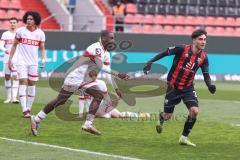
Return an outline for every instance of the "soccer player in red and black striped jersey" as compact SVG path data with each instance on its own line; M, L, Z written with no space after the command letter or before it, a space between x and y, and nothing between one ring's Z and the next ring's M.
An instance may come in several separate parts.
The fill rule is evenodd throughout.
M182 134L179 140L179 144L186 145L197 146L187 138L190 132L194 125L199 111L198 106L198 101L193 82L196 73L199 67L201 67L205 82L209 90L213 95L216 91L216 86L211 83L211 79L209 73L209 65L207 55L204 49L206 44L207 32L202 29L198 29L193 32L191 36L192 40L192 45L179 45L172 47L170 47L165 51L157 55L145 64L144 73L146 74L150 71L152 63L166 56L175 55L173 63L167 78L168 86L165 98L164 105L164 112L161 112L159 116L159 122L156 127L158 133L161 133L162 131L163 122L170 119L173 113L175 105L179 104L182 99L188 109L189 113L187 120L186 120Z

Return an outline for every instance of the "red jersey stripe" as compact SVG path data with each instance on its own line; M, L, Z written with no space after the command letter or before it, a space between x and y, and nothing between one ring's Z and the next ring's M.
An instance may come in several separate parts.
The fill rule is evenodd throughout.
M34 77L32 78L37 77L39 76L37 75L27 74L29 75L27 76Z
M170 81L170 86L174 86L174 84L181 69L182 69L185 59L187 58L186 55L188 52L190 48L190 45L189 45L185 47L184 52L183 52L179 61L176 68L173 73L172 75L172 79Z
M178 85L178 89L183 89L183 88L185 84L186 80L188 77L190 73L190 69L192 66L193 68L195 64L194 63L197 56L196 54L192 54L190 60L189 65L185 66L187 67L184 72L181 78L181 80Z

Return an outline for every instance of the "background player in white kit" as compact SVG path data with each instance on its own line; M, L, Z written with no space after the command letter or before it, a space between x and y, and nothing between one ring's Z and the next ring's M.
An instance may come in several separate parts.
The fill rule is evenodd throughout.
M99 70L109 73L108 80L112 85L119 97L122 97L121 93L118 88L111 76L112 75L116 76L122 79L128 79L128 75L123 73L119 73L117 74L112 72L110 66L110 54L107 50L109 44L114 44L114 33L106 31L102 31L100 37L100 42L97 42L89 46L85 51L83 55L74 64L69 70L65 79L62 87L57 97L46 105L36 116L31 116L31 130L33 135L37 135L37 131L40 121L47 117L47 114L54 110L58 106L63 104L75 93L80 92L82 95L86 93L93 97L92 101L89 108L89 113L87 114L86 121L82 124L82 129L93 134L100 135L101 133L93 126L93 122L95 118L95 115L103 98L104 98L104 94L107 90L105 82L97 79L97 77ZM104 84L105 88L99 86Z
M17 54L17 69L19 77L20 86L19 87L19 96L23 114L23 117L28 118L31 116L30 112L35 96L35 86L38 79L38 50L40 47L42 58L42 68L45 64L45 35L43 31L37 27L41 22L41 18L38 12L28 11L23 17L23 22L27 25L17 29L15 38L10 54L9 63L8 61L9 68L12 68L12 59L16 50ZM27 94L26 92L27 89Z
M5 75L5 86L7 94L7 97L4 103L11 103L9 102L15 103L19 103L18 98L17 100L17 95L19 83L17 74L16 65L15 67L16 59L16 53L15 56L13 58L13 64L14 67L10 69L8 66L9 55L13 42L15 38L16 31L18 20L16 17L13 17L9 19L9 22L10 26L9 30L4 32L1 37L0 46L0 50L4 52L4 62L3 71ZM11 75L13 79L13 84L11 84Z

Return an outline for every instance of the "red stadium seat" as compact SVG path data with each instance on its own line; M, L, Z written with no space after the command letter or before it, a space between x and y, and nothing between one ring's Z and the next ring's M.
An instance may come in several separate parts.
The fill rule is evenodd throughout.
M185 22L186 16L176 16L175 23L179 25L185 25Z
M0 19L7 19L6 14L6 12L5 11L0 9Z
M240 28L236 28L235 31L235 33L233 33L237 36L240 36Z
M136 4L134 4L130 3L126 5L126 13L133 13L133 14L137 13L137 11Z
M3 8L8 9L9 7L9 1L7 0L1 0L0 3L0 8Z
M212 34L217 35L223 35L225 32L224 27L216 27L215 30L216 31Z
M141 14L136 14L134 18L134 22L137 23L141 24L143 20L144 16Z
M234 36L235 31L233 27L227 27L226 26L224 35L230 36Z
M205 25L210 26L214 26L215 24L215 17L206 17Z
M23 22L24 21L19 21L17 27L21 27L25 25Z
M142 29L143 30L141 26L139 25L133 25L131 30L132 30L133 33L142 33Z
M237 17L235 22L235 26L240 26L240 17Z
M154 19L154 23L157 24L164 24L165 20L165 17L162 15L156 15Z
M22 6L20 1L18 0L12 0L9 6L9 8L18 9L22 9Z
M197 16L196 19L196 23L194 24L199 25L202 26L200 25L205 25L205 17L199 16Z
M20 10L17 17L22 20L23 16L24 16L25 12L24 10Z
M7 15L8 18L14 17L18 16L18 11L14 10L8 10Z
M236 24L236 22L234 18L232 17L227 17L226 20L226 25L229 26L235 26Z
M131 14L127 14L124 18L124 23L129 24L135 23L135 16Z
M192 33L195 29L195 27L191 26L186 26L185 29L184 33L188 35L191 35Z
M163 32L163 29L161 25L154 25L152 28L153 33L160 34Z
M144 25L143 28L143 33L152 33L152 25Z
M3 30L9 29L9 27L10 25L8 20L4 20L6 21L3 21L1 25L1 29L5 29Z
M145 15L145 16L143 20L143 23L148 24L153 24L154 22L154 16L149 14Z
M208 27L208 26L204 29L207 31L208 35L214 35L215 31L215 28L213 27Z
M217 17L214 23L216 24L214 25L220 26L224 26L225 24L225 18L223 17Z
M175 24L175 16L171 15L167 15L165 18L164 23L167 24Z
M185 34L185 31L183 26L176 26L175 25L173 34L181 35Z
M163 33L166 34L173 34L173 26L169 25L167 25L163 27Z
M195 25L196 23L195 24L196 18L193 16L186 16L185 20L185 24L188 25Z

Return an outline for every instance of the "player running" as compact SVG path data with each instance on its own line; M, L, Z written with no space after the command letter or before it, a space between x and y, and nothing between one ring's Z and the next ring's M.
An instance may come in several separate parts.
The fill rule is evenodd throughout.
M16 50L17 54L17 69L19 77L20 86L19 87L19 96L23 114L23 118L30 118L31 114L30 112L35 96L35 86L38 79L38 50L40 47L42 58L42 68L45 64L45 35L43 31L37 27L41 22L41 18L38 12L28 11L23 17L23 22L27 25L16 30L16 36L11 50L9 60L8 62L9 68L13 68L13 57ZM27 89L27 94L26 92Z
M93 97L92 101L89 108L89 111L86 117L86 121L82 124L82 129L93 134L99 135L102 133L96 129L93 124L94 118L95 120L95 115L103 98L105 93L107 92L107 88L105 82L97 79L98 72L101 70L108 73L108 80L112 85L116 92L119 97L123 97L121 93L111 76L112 75L116 76L122 79L128 79L128 75L119 73L117 74L112 72L110 66L110 53L106 50L108 49L108 45L114 43L114 33L107 31L102 31L100 37L100 42L96 42L88 47L83 54L83 56L79 58L69 70L67 75L64 81L64 83L57 97L50 102L35 116L31 116L31 130L33 135L37 135L38 127L41 120L45 119L50 112L60 105L64 104L73 94L79 93L84 94L88 94Z
M152 63L166 56L175 55L173 63L167 78L168 86L165 98L164 105L164 112L159 113L159 122L156 127L158 133L162 133L163 122L170 119L173 113L175 105L179 104L182 99L188 109L189 113L187 120L186 120L182 134L179 140L179 144L184 145L197 146L193 143L187 138L195 123L199 111L198 106L198 101L193 82L196 73L199 67L201 67L205 82L209 90L213 95L216 91L216 86L211 83L211 79L209 73L209 65L207 55L203 50L206 44L207 33L204 29L199 29L195 31L191 34L192 41L192 45L181 45L170 47L165 51L157 55L145 64L144 73L146 74L150 71Z
M9 54L14 40L15 39L17 23L18 23L18 19L15 17L13 17L9 19L9 21L10 27L8 31L5 31L2 35L0 43L0 50L4 52L5 52L4 57L4 62L3 71L5 75L5 86L7 95L7 99L3 102L6 103L11 103L9 102L15 103L19 103L19 100L17 99L17 95L19 83L18 78L16 67L16 54L13 58L13 67L11 68L8 67ZM11 84L11 75L13 79L13 84Z

